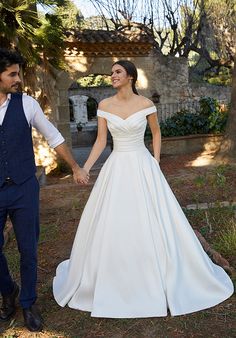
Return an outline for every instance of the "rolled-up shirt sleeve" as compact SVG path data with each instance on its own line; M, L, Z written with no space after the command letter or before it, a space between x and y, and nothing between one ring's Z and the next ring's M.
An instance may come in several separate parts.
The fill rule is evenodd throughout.
M65 140L61 134L58 130L46 117L39 104L36 100L31 97L27 95L23 95L23 105L26 118L29 124L30 125L35 128L44 136L48 143L51 148L54 148L61 144L65 142Z

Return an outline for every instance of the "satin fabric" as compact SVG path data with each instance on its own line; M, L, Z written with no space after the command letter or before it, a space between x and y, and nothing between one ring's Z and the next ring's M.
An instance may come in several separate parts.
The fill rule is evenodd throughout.
M94 317L126 318L166 316L168 308L172 316L189 313L211 307L227 299L233 292L233 284L224 270L213 263L204 251L162 173L158 163L144 145L144 134L147 121L146 116L156 111L155 106L134 113L126 119L110 113L99 110L97 115L107 120L108 127L113 137L114 147L113 151L103 166L83 212L73 245L70 259L59 264L53 283L54 298L61 307L67 305L72 308L91 312Z

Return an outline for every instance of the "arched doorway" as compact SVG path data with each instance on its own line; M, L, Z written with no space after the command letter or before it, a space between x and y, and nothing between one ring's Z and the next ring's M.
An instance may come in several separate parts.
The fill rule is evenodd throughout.
M111 86L110 76L106 74L91 74L84 77L80 77L74 82L70 86L68 90L69 103L70 107L70 127L71 133L72 147L91 146L95 140L97 133L97 111L98 105L101 100L114 94L114 90Z
M92 97L88 97L87 102L87 109L88 121L92 121L92 120L96 119L97 110L98 106L98 102Z

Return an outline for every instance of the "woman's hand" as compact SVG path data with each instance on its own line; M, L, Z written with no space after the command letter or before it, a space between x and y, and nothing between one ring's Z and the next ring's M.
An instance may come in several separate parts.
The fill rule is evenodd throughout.
M85 184L88 181L89 177L89 176L86 171L82 168L81 169L77 163L73 166L72 170L73 172L73 177L76 184L82 183L81 182L82 180Z
M83 174L83 175L80 180L79 182L82 184L86 184L84 185L88 184L90 176L89 171L89 170L84 167L82 168Z

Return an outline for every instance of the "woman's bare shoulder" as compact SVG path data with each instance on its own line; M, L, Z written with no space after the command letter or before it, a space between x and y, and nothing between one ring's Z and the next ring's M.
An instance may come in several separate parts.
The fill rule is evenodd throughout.
M151 100L146 97L140 95L139 98L140 102L144 108L148 108L154 106L154 104Z
M114 97L108 97L110 98L106 98L100 101L98 107L98 109L105 111L106 111L107 108L108 110L110 105L112 101L112 98Z

